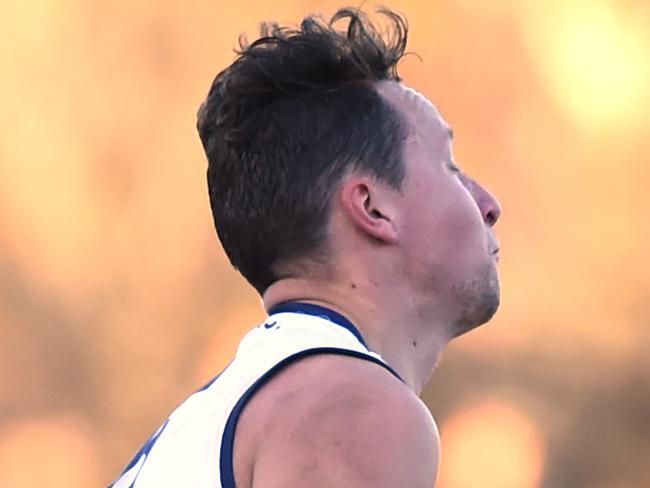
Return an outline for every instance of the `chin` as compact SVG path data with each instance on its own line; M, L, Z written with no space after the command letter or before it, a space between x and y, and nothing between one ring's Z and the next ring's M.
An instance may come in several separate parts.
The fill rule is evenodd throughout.
M488 322L493 317L497 310L499 304L498 301L482 309L482 314L471 317L464 317L455 323L452 329L452 337L454 338L464 334Z
M496 273L487 279L477 280L466 282L461 286L453 287L456 293L456 297L459 302L459 315L452 328L452 337L457 337L466 333L488 322L495 314L500 304L500 291L498 279Z

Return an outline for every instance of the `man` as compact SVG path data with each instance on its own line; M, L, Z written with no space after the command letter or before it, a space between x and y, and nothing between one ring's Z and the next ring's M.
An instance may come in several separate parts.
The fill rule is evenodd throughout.
M269 317L244 337L234 359L224 372L180 406L134 458L114 487L205 486L226 488L337 487L344 488L433 487L436 478L439 444L436 424L418 397L447 341L489 320L498 308L497 245L491 229L500 216L499 204L489 193L457 167L452 156L450 128L427 98L401 83L395 68L406 47L407 29L403 17L383 9L391 28L384 37L358 9L341 9L329 23L307 16L295 30L267 24L260 39L243 48L235 62L217 76L198 116L198 128L208 159L208 187L217 232L231 262L261 295ZM346 31L336 30L339 21L347 21Z

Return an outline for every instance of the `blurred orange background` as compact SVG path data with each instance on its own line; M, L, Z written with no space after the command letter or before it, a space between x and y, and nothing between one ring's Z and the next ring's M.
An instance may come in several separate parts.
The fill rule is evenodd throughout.
M106 485L179 402L223 368L242 334L264 316L258 296L230 267L213 231L205 180L206 162L194 127L196 111L216 73L229 64L240 32L255 37L259 21L297 22L305 13L331 14L343 4L331 1L124 1L37 0L2 4L0 55L0 215L0 487L84 487ZM645 0L518 0L419 2L414 0L387 3L410 19L410 55L401 63L402 78L434 100L454 129L456 161L500 198L504 214L496 229L501 243L502 306L492 323L452 343L423 396L440 426L443 446L438 488L529 488L541 487L638 488L650 486L650 273L647 187L650 182L650 4Z

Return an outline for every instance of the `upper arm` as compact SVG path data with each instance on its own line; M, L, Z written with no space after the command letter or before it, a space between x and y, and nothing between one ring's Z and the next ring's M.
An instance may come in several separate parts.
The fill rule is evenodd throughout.
M329 378L334 377L310 388L304 388L284 397L264 432L259 438L254 457L252 486L263 488L297 487L386 488L390 487L431 488L435 482L438 458L438 440L436 427L427 409L413 393L386 372L372 364L347 363L351 358L341 362L334 359L344 380L329 368Z

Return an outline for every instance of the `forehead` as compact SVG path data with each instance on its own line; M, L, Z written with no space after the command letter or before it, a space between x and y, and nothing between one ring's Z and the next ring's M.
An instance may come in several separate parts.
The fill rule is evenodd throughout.
M421 137L439 139L447 139L450 134L450 130L449 126L440 113L436 106L426 97L416 90L401 83L389 81L379 82L377 86L378 92L393 106L402 114L409 123L411 135L417 138Z

